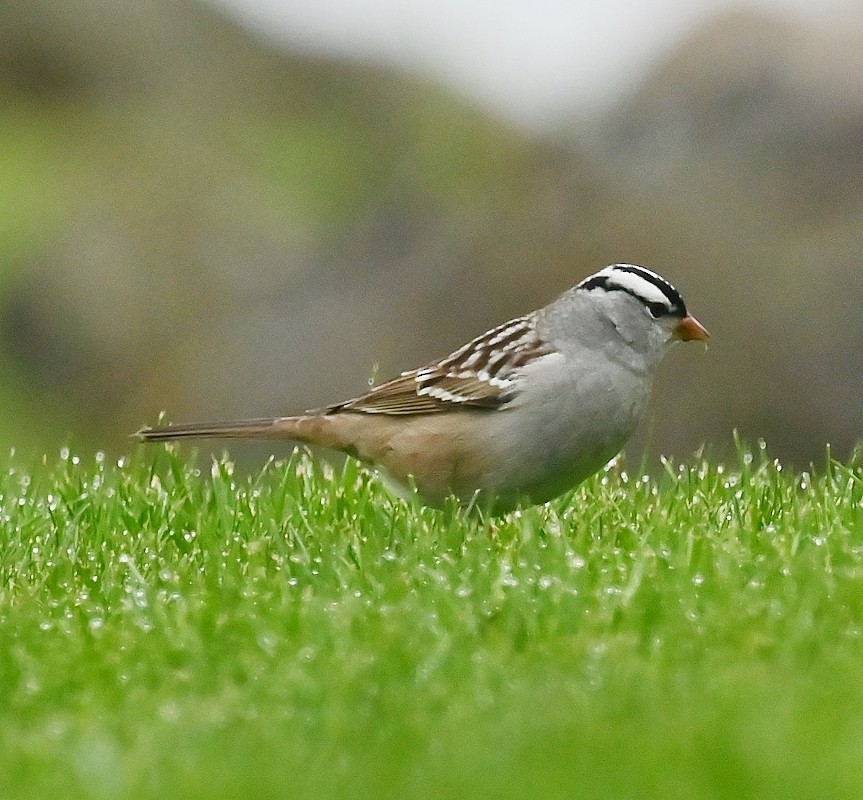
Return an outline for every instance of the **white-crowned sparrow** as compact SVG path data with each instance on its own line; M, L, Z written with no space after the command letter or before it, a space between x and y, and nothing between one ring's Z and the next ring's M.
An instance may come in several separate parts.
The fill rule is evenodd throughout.
M226 423L194 423L142 429L137 434L144 442L196 437L243 438L284 438L340 450L381 469L403 486L413 485L427 502L438 504L451 494L497 513L521 504L541 503L556 496L600 469L622 448L645 411L653 375L670 340L707 340L708 332L687 310L678 291L660 276L641 266L616 263L585 279L542 309L505 323L481 335L443 359L406 373L354 399L301 415Z

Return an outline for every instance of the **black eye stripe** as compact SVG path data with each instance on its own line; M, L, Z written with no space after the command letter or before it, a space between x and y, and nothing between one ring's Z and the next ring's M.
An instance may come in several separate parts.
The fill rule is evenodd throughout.
M685 305L681 295L670 283L651 271L635 265L622 265L615 265L614 270L636 275L651 284L662 292L668 300L668 307L663 313L683 316L687 315Z
M665 316L684 317L687 313L683 299L677 290L669 283L651 271L636 265L622 264L616 264L599 274L589 277L582 282L578 287L588 290L599 288L609 291L620 291L640 301L654 318ZM615 272L626 273L636 276L657 289L665 297L665 302L647 299L633 287L616 282L613 277Z
M616 284L610 282L607 276L594 276L581 284L582 288L587 289L601 288L607 291L620 291L638 300L645 305L653 316L657 317L670 312L669 308L661 303L645 301L643 297L633 290L627 287Z
M579 284L579 288L587 290L598 288L609 289L607 276L601 275L595 275L583 281Z

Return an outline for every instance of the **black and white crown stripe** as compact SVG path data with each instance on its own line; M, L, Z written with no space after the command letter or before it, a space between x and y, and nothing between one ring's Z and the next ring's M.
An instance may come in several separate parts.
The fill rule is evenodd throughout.
M622 291L643 302L654 317L664 316L685 317L687 313L684 302L679 292L665 279L648 269L640 266L629 264L615 264L604 269L581 282L577 288L586 290L601 289L607 291Z
M354 399L328 407L327 413L350 411L396 415L433 413L457 406L491 409L504 409L517 394L521 368L545 358L562 357L540 334L537 328L537 312L508 321L475 338L440 361L406 372ZM664 279L644 267L626 264L615 264L578 283L577 291L622 291L639 300L656 317L665 316L686 317L686 309L678 292Z

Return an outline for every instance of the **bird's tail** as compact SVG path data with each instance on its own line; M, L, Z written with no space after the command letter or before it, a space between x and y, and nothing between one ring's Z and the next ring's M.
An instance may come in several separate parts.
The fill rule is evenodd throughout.
M338 447L343 446L342 442L333 440L332 432L327 430L326 417L315 415L254 419L231 422L201 422L176 424L154 427L145 426L133 435L143 442L155 442L191 438L276 438L293 439L300 442L315 443Z

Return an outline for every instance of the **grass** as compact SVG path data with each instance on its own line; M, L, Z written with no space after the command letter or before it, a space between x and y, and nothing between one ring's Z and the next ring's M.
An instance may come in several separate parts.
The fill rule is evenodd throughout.
M27 470L13 458L0 478L0 790L2 798L411 798L810 798L857 798L863 778L863 469L830 461L821 475L788 474L758 450L729 469L706 463L667 467L659 479L636 479L612 471L552 504L491 521L426 510L390 497L375 479L350 463L341 472L314 465L304 454L240 478L226 460L199 471L184 454L147 450L120 464L69 455Z

